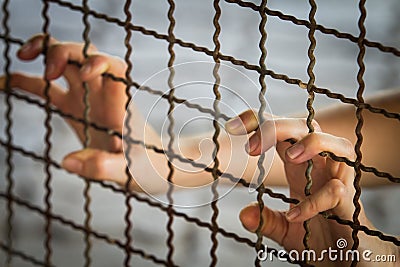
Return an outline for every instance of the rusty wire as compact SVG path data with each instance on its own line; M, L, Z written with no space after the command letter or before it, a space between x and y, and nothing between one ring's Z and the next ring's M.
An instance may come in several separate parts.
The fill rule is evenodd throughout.
M265 13L265 9L267 5L267 0L262 0L260 6L260 15L259 32L261 36L259 43L259 47L261 54L259 60L259 64L262 70L259 76L259 80L260 90L258 97L260 105L258 111L258 118L260 125L264 122L264 114L266 106L265 95L267 88L265 80L266 76L263 71L266 70L267 49L266 48L267 34L266 29L267 17ZM259 222L256 231L257 239L255 249L256 253L263 249L262 246L263 237L262 230L264 226L264 220L263 216L264 204L263 198L264 190L258 190L257 195L257 200L259 211ZM257 163L257 167L259 171L257 179L258 189L263 187L263 182L265 175L265 169L263 165L265 159L265 155L266 154L262 153L259 158ZM255 262L255 266L261 266L260 258L256 257Z
M308 97L306 105L307 110L308 114L306 121L307 127L310 133L314 133L314 127L312 123L315 115L313 104L315 98L315 94L313 88L315 81L315 75L313 70L316 63L316 59L314 53L315 48L316 50L316 43L315 34L316 24L315 15L317 10L317 6L314 0L309 0L310 7L309 16L310 26L308 34L308 38L310 42L307 54L308 54L309 62L307 69L307 73L309 78L307 85L307 89ZM307 167L305 172L306 184L304 189L304 193L306 197L311 195L311 189L313 182L311 174L313 167L313 160L307 160ZM309 241L311 235L311 230L309 225L311 219L310 219L303 222L303 225L305 232L303 239L304 250L310 250Z
M84 106L83 116L84 122L84 137L83 144L84 148L89 148L91 140L90 132L89 119L89 115L91 108L89 100L90 89L87 82L83 82L82 86L84 89L83 99L82 99ZM90 32L91 26L89 22L89 14L88 12L89 8L88 4L88 0L82 0L83 14L82 18L82 22L84 26L84 29L82 33L82 37L84 41L84 45L82 50L82 54L85 60L89 58L90 38L89 36ZM86 181L83 192L84 198L84 211L85 215L84 224L86 229L91 230L91 220L92 216L90 208L91 202L90 190L91 186L90 182ZM85 267L89 267L91 264L91 243L90 236L87 231L85 234L84 238L85 246L84 253L85 263Z
M364 102L363 93L365 86L363 79L365 68L363 61L366 47L372 47L395 56L400 56L400 51L396 48L365 39L366 31L364 24L366 15L365 0L359 1L360 16L358 24L361 33L358 37L317 24L314 17L317 7L314 0L310 0L311 9L308 22L266 7L267 0L262 0L260 7L252 3L238 0L225 0L226 2L257 11L261 17L260 28L261 38L259 45L261 55L258 66L221 53L218 37L221 30L219 23L221 12L218 0L214 1L215 15L213 21L215 29L213 37L214 46L213 50L176 38L173 33L175 22L173 15L175 4L173 0L168 0L169 6L168 15L169 25L167 35L133 24L130 11L131 1L127 0L124 7L126 17L125 21L91 10L87 4L87 0L82 0L82 6L59 0L43 0L42 16L44 20L42 29L46 36L43 54L46 55L49 38L48 29L50 21L47 13L50 3L83 13L82 21L85 27L83 34L84 44L83 54L86 59L90 42L89 33L90 27L89 16L119 25L126 30L125 44L127 49L125 60L128 66L125 77L116 77L109 73L103 73L104 77L126 84L127 102L126 106L129 117L128 104L131 98L130 87L160 96L168 101L170 107L168 112L169 124L168 132L170 139L167 150L130 138L126 139L128 149L131 144L138 144L157 153L163 153L169 158L168 165L170 171L167 179L172 184L174 172L172 159L191 164L212 174L214 181L212 189L214 201L218 196L217 186L220 176L248 187L252 185L244 180L227 173L222 172L219 168L218 154L219 148L218 138L220 129L217 121L220 117L225 120L230 118L219 111L218 102L221 98L218 88L220 81L218 70L221 60L258 72L261 89L259 94L260 102L259 117L262 124L262 114L265 108L264 96L266 89L265 80L266 76L306 89L309 95L307 103L308 116L307 123L310 133L313 132L312 120L314 116L312 105L315 93L322 94L328 97L356 107L357 126L355 130L357 138L355 149L357 157L355 162L326 151L319 154L354 167L356 174L354 185L356 192L353 201L355 209L352 221L343 219L335 215L320 214L326 218L348 226L353 230L353 250L359 247L358 232L360 231L400 247L400 240L393 236L387 235L360 224L358 217L361 209L359 199L361 193L360 182L362 171L374 173L378 177L384 178L392 182L399 183L400 179L390 174L362 164L361 146L363 137L361 131L363 123L362 113L364 109L400 121L400 114L381 109ZM132 253L160 265L169 266L177 266L173 261L174 246L173 241L174 234L172 226L175 217L180 217L186 221L208 229L211 233L212 245L210 252L211 266L215 266L217 262L216 250L218 246L217 234L247 245L258 250L262 243L261 227L263 223L261 215L257 233L256 242L221 228L216 221L219 213L216 200L211 205L213 212L210 224L173 209L172 185L166 193L170 204L166 207L136 193L128 191L133 178L127 168L128 179L125 188L121 189L109 184L87 178L84 191L85 201L85 220L83 225L53 213L51 207L51 167L61 169L60 164L54 161L50 155L52 145L50 140L52 132L51 119L54 113L66 118L71 119L84 125L85 136L84 147L90 144L89 128L93 128L122 139L122 134L115 130L100 126L89 120L90 105L88 101L89 89L84 83L85 92L84 96L85 110L80 118L65 113L50 105L51 101L49 94L50 83L46 80L45 103L11 91L9 83L9 67L12 59L8 55L12 43L23 45L23 41L10 35L8 24L9 15L8 8L9 0L4 0L2 8L4 15L2 22L4 32L0 37L5 43L4 53L6 81L4 90L6 105L6 140L0 140L0 145L7 148L6 171L7 185L6 192L0 192L0 197L7 200L8 222L7 239L5 243L0 242L0 249L7 251L6 264L10 265L13 256L17 256L33 264L41 266L52 266L51 223L55 221L85 234L85 266L91 266L90 251L90 238L100 239L125 251L126 255L124 262L125 266L129 266ZM360 50L357 60L359 70L357 76L358 85L357 99L349 98L325 88L316 87L313 69L315 62L314 50L316 43L314 35L317 30L324 34L331 35L357 44ZM267 35L265 27L268 15L309 28L310 46L308 50L309 62L307 70L310 80L306 83L299 79L275 72L267 68L265 63L267 52L265 46ZM215 63L213 73L215 80L213 90L215 97L213 109L209 109L174 96L173 78L174 74L173 64L175 59L174 44L212 57ZM213 154L214 164L212 168L177 154L173 151L174 134L173 130L174 124L173 111L175 102L214 116L214 130L213 140L215 147ZM168 63L170 74L168 80L169 94L142 85L131 79L132 64L130 58L133 49L130 42L132 32L139 32L167 42L170 56ZM166 213L168 217L167 229L168 235L167 241L168 253L165 260L132 246L132 238L130 232L132 228L130 217L132 211L131 199L145 203ZM126 196L125 233L125 242L95 231L90 228L90 183L96 183L115 192ZM12 138L12 97L40 107L46 111L46 118L44 124L46 129L45 140L46 145L43 157L14 144ZM46 236L45 242L46 254L43 262L23 252L14 249L12 243L13 204L20 205L43 216L46 220L45 228ZM45 184L45 209L39 208L13 195L13 166L12 159L14 151L44 163L46 175ZM278 198L287 203L296 204L300 201L275 192L259 183L257 198L261 214L264 206L262 194L267 193L270 197ZM306 174L307 180L305 195L309 195L312 182L311 175L312 165L310 161ZM260 171L259 180L265 178L262 166L262 156L257 167ZM303 241L307 250L309 233L305 222L306 234ZM293 262L286 256L289 262L297 263L303 266L310 266L305 262ZM278 250L268 248L275 256ZM80 62L68 62L80 66ZM257 260L256 267L260 264Z
M132 115L129 105L132 98L130 90L132 81L131 76L133 65L131 60L131 56L133 52L133 48L131 44L132 33L126 26L124 29L126 34L124 42L126 49L125 57L125 61L127 68L125 74L125 78L128 82L125 89L125 93L127 97L126 104L125 106L126 110L127 121L130 122ZM125 200L126 212L124 217L125 221L125 227L124 234L126 239L125 248L125 256L124 263L125 267L130 266L131 257L130 248L132 245L132 220L131 222L132 206L131 201L132 197L130 195L126 195ZM133 183L133 178L129 168L134 166L131 165L132 163L130 158L128 156L127 161L127 165L125 169L125 172L127 176L127 180L125 186L125 190L128 191L130 187L131 183ZM126 0L124 7L124 13L126 17L125 24L131 23L132 17L130 10L132 4L132 0ZM130 135L132 130L130 123L127 123L126 126L127 135ZM129 142L126 147L126 152L129 156L131 152L131 145Z
M167 14L169 22L168 31L169 41L168 47L169 59L167 65L169 72L168 80L167 81L169 90L168 95L168 104L169 102L168 117L169 123L167 131L169 136L168 150L173 152L174 143L175 139L175 133L174 131L175 121L173 113L174 112L175 104L173 100L175 91L174 82L173 82L175 74L174 63L175 59L174 44L175 39L174 30L176 22L174 17L175 5L174 0L168 0L169 8ZM167 195L168 203L167 216L168 214L168 221L166 226L168 234L166 242L168 248L167 259L169 265L172 266L174 263L173 258L174 250L175 250L173 242L174 240L174 233L173 229L174 217L172 210L174 201L173 198L173 193L174 189L173 178L175 172L175 168L173 164L174 157L170 157L168 161L168 166L169 172L167 177L168 187Z
M217 188L219 181L219 174L218 172L220 163L218 157L218 153L220 149L220 145L218 140L221 130L219 125L218 118L220 113L219 104L221 97L219 90L221 79L219 74L220 62L218 55L220 52L221 45L219 39L221 28L219 21L221 15L220 0L214 0L213 5L215 13L213 19L213 25L215 29L212 39L214 44L213 59L215 63L213 70L214 83L213 88L214 99L213 104L213 109L215 113L215 117L213 119L213 123L214 133L212 137L214 145L214 149L212 153L213 164L212 171L213 182L211 188L213 196L212 197L211 207L212 211L211 222L212 226L211 237L212 245L210 251L211 262L209 266L216 266L218 259L216 253L219 244L217 237L218 222L217 221L219 213L219 209L217 203L219 195Z
M356 155L355 165L354 166L355 174L354 183L355 193L353 199L353 204L355 209L353 215L353 225L360 226L359 215L361 210L361 206L359 201L361 194L361 190L360 183L362 174L360 164L362 160L362 155L361 148L363 140L362 129L364 122L362 113L364 109L359 107L356 110L357 126L356 124L355 132L357 139L354 150ZM363 76L365 72L364 55L365 57L365 47L363 41L366 35L366 29L364 25L367 15L365 6L366 0L360 0L359 3L360 16L358 22L359 33L358 44L359 52L357 58L357 63L359 68L357 75L357 81L359 86L357 92L357 99L360 103L364 102L363 94L365 87L365 83L363 79ZM352 250L356 250L359 246L358 229L353 229L352 233L352 237L353 241ZM359 261L353 259L350 267L355 267Z
M31 263L32 265L39 266L45 266L52 267L55 265L49 265L42 261L25 253L25 252L11 248L7 245L1 241L0 242L0 247L1 249L6 251L12 255L20 258L27 262Z
M13 204L10 198L12 194L14 186L13 177L13 161L12 163L13 155L13 149L9 146L13 143L12 136L12 127L13 123L12 118L12 112L13 108L11 100L11 95L10 76L8 75L10 68L11 64L10 51L11 46L10 43L6 42L5 47L3 54L4 62L5 60L4 71L6 73L5 82L5 91L6 95L5 98L6 110L5 114L6 122L6 137L7 139L6 144L7 152L6 161L7 167L6 171L7 191L7 232L5 248L7 248L6 265L11 265L12 261L13 241L13 221L14 213ZM10 35L10 29L8 24L10 15L8 9L9 1L7 0L3 2L2 9L4 16L2 20L2 25L6 37Z
M52 178L52 174L50 168L49 159L51 158L50 153L52 146L51 140L52 128L51 124L52 114L49 108L51 101L49 93L50 93L50 81L46 77L47 73L43 75L45 82L44 94L45 98L45 107L46 117L44 123L46 130L45 137L44 141L46 145L44 154L45 162L45 171L46 175L45 180L45 188L46 192L44 198L46 209L46 215L45 230L46 236L44 245L46 250L45 259L46 265L51 265L52 249L51 241L52 237L52 233L51 230L52 222L49 216L50 212L51 214L52 204L51 198L52 192L51 184ZM45 55L43 59L43 64L46 64L46 57L50 44L49 28L50 20L48 13L49 7L49 3L43 0L42 16L44 21L43 22L42 31L44 35L43 48L43 54Z

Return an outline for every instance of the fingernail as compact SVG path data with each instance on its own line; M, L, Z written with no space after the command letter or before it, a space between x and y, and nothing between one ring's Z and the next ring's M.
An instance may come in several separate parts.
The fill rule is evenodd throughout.
M73 158L67 158L63 160L62 164L63 168L70 172L76 173L80 173L82 169L83 165L81 161L77 159Z
M55 64L51 63L49 63L46 68L46 77L48 77L54 74L55 68Z
M33 46L31 42L27 42L29 43L25 43L20 49L20 52L24 53L29 52L32 48Z
M257 149L260 145L260 139L258 135L253 135L250 139L248 143L246 144L245 148L246 152L250 154L251 153Z
M80 70L82 74L86 74L90 73L90 72L92 68L90 64L86 64L82 66L81 70Z
M235 117L226 122L225 126L228 132L232 134L241 134L243 131L244 130L244 126L242 121L239 117Z
M295 207L291 209L286 213L286 216L287 220L291 221L293 220L300 215L301 211L299 207Z
M303 145L299 143L297 143L291 146L291 147L287 149L287 154L289 158L294 159L301 155L304 151L304 149L305 149Z

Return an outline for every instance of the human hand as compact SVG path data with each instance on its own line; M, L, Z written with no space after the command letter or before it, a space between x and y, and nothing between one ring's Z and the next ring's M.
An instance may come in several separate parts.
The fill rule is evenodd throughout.
M126 86L122 83L114 81L110 78L100 75L105 72L110 73L117 77L124 77L126 69L126 64L118 58L99 53L94 46L89 46L87 59L83 54L83 44L58 41L50 37L47 51L45 72L44 77L52 82L49 89L50 103L64 113L70 114L77 118L83 118L85 106L83 82L87 82L89 89L88 101L90 106L88 117L89 121L106 128L120 132L122 131L123 121L127 97L125 91ZM87 149L74 152L66 156L62 164L65 169L83 176L101 180L110 180L122 184L126 181L125 170L126 165L122 151L122 142L120 138L89 127L90 142ZM43 77L29 75L21 73L12 73L10 77L10 85L43 98L45 98L44 92L46 83ZM45 37L42 33L32 37L18 50L17 55L20 60L30 61L42 54ZM85 141L84 124L67 119L81 141ZM52 81L60 77L65 78L68 88L63 88ZM4 88L5 77L0 77L0 87ZM75 60L80 66L67 63Z
M275 211L265 207L262 213L264 221L261 232L281 245L287 250L303 251L304 247L302 242L305 231L303 225L304 220L312 219L310 223L311 235L309 242L310 247L316 251L317 255L329 247L336 248L336 241L342 237L349 243L347 248L351 248L351 238L352 229L317 215L324 211L337 215L343 219L351 220L354 211L353 198L355 191L353 184L355 170L344 163L335 161L327 157L320 156L320 152L327 151L331 152L338 156L345 157L351 160L355 158L353 147L348 140L322 132L318 124L314 120L313 125L315 129L315 133L308 133L308 128L305 119L267 118L263 124L259 125L257 117L253 110L248 110L226 124L227 131L238 136L256 131L250 138L245 150L252 156L259 155L276 145L276 149L283 163L291 197L300 200L299 204L290 206L289 212ZM246 229L253 232L258 228L260 214L258 204L254 203L243 209L240 214L240 219ZM375 238L371 238L360 231L359 235L361 244L368 244L368 248L375 253L381 251L386 252L392 250ZM306 182L305 173L309 160L313 160L313 168L311 174L313 182L310 196L305 196L304 189ZM344 266L348 263L332 263L326 256L323 262L312 263L321 266ZM360 223L369 227L373 228L365 215L364 210L361 205L361 212L359 216ZM295 145L286 141L290 139L296 140Z

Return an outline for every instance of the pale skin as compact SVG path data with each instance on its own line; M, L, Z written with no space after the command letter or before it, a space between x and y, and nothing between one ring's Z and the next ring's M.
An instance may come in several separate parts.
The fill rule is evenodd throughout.
M271 148L275 143L279 157L275 157L270 171L263 184L277 186L290 186L290 196L301 201L297 206L292 205L288 211L276 211L265 207L262 213L264 220L262 233L287 249L302 251L303 221L312 218L310 231L321 234L311 236L310 246L318 251L334 246L337 238L345 238L351 246L351 229L320 217L318 212L327 211L346 219L352 219L354 209L352 202L354 191L354 169L346 165L318 155L323 150L354 160L355 124L354 107L343 105L319 112L315 122L315 133L309 134L304 118L269 118L260 126L254 111L248 110L227 122L226 128L232 136L250 136L246 147L225 135L220 137L221 149L219 156L222 171L230 164L224 160L231 151L243 151L239 155L251 155L242 178L250 182L253 172L257 167L257 156ZM89 57L85 59L82 54L83 44L61 42L50 38L45 73L47 80L54 80L62 76L67 80L68 88L62 88L53 82L50 91L51 104L64 112L82 118L84 111L82 82L88 82L90 90L89 99L91 106L89 117L91 122L121 132L127 97L125 91L125 85L100 75L105 72L111 73L118 77L125 77L126 64L120 59L100 53L93 46L89 50ZM124 186L127 180L125 173L126 164L122 150L122 143L120 139L90 128L91 141L88 148L70 153L63 159L62 166L68 171L92 179L112 181ZM398 174L396 149L385 149L383 155L379 148L386 147L393 147L394 141L400 134L400 127L389 120L382 119L382 115L377 115L365 110L363 113L365 121L363 151L363 164L377 167L395 175ZM45 85L42 77L35 77L20 73L15 73L10 76L10 86L43 97ZM390 243L359 233L360 243L369 246L362 249L371 249L374 254L394 254L400 259L399 249ZM368 103L393 112L400 112L400 92L396 90L368 100ZM22 60L31 60L39 56L43 48L43 35L36 35L26 42L16 55ZM192 174L188 180L185 171L175 170L174 181L178 184L187 186L204 185L213 179L208 172L199 172ZM250 231L255 231L258 225L260 213L257 204L251 204L242 210L239 217L244 227ZM144 120L136 109L133 114L136 128L146 127L146 142L161 147L160 137ZM165 178L168 173L167 161L164 156L147 150L153 168ZM304 192L305 181L304 174L308 159L313 159L314 165L312 176L314 181L310 196L305 197ZM192 158L197 158L199 154L198 147L192 144L197 142L191 137L180 143L183 155ZM362 185L369 186L389 184L384 179L380 179L369 173L363 173ZM67 120L82 142L84 139L83 125ZM142 146L135 146L132 160L140 162L146 153ZM375 229L362 210L359 218L362 225ZM321 266L344 266L343 263L322 262L314 264ZM376 127L385 132L385 138L376 138ZM276 130L275 140L271 141L271 130L274 123ZM148 168L136 170L135 175L145 175ZM74 65L68 64L68 60L78 61L82 64L80 68ZM151 188L156 192L165 189L154 183ZM139 186L133 182L129 187L133 190L140 190ZM4 89L5 77L0 77L0 86ZM141 138L140 134L133 130L132 137ZM371 263L362 262L357 266L372 266ZM298 140L293 145L285 141L288 139ZM233 159L239 161L248 160L237 156Z

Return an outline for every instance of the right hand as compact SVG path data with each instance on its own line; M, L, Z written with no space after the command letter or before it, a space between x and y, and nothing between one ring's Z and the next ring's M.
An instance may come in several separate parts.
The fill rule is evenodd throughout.
M309 133L305 119L280 118L266 119L264 123L259 125L256 113L252 110L248 110L227 123L227 129L231 134L242 135L254 132L250 137L246 150L251 156L257 156L271 148L276 144L276 149L283 163L291 197L301 201L296 205L291 204L288 212L271 210L266 205L261 214L264 223L261 229L262 234L272 239L281 245L287 250L297 250L300 255L304 248L302 241L305 231L302 223L310 218L311 237L309 243L319 256L321 251L330 247L336 250L336 241L343 237L348 243L347 250L352 247L352 229L348 226L339 224L335 221L325 219L318 213L326 211L347 220L352 220L354 210L353 199L355 192L353 184L354 178L354 169L343 162L337 162L329 158L319 156L320 152L327 151L354 161L355 157L353 146L348 140L322 132L318 124L314 121L315 132ZM374 254L383 254L387 255L396 250L391 244L367 235L360 231L358 235L360 239L360 244L368 244L368 249L372 250ZM240 214L240 219L246 229L253 232L257 229L260 217L259 205L255 203L243 209ZM313 160L313 168L311 174L313 182L311 195L305 196L304 189L306 184L305 173L309 160ZM361 209L359 219L361 224L374 229L366 216L361 203ZM328 257L324 257L324 261L313 263L317 266L338 266L338 262L330 262ZM287 143L287 139L296 140L295 144ZM339 266L348 266L348 262L340 262ZM359 266L371 266L365 261ZM230 125L243 125L237 128Z

